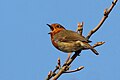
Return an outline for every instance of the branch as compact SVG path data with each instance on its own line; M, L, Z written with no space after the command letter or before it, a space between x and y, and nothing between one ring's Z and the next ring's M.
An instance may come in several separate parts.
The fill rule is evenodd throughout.
M69 67L69 66L80 53L82 51L79 51L75 52L75 54L67 61L69 62L66 62L58 72L53 78L52 80L56 80L67 70L65 69Z
M105 9L104 11L104 15L99 23L94 29L90 31L86 38L89 39L92 35L94 33L98 30L107 18L109 14L112 10L113 8L116 4L118 0L114 0L112 3L112 5L108 8L110 9Z
M81 52L83 50L80 50L76 52L75 53L68 61L64 63L62 67L61 66L60 59L58 59L58 64L52 73L52 71L49 72L47 77L46 80L50 80L52 77L52 80L56 80L64 73L69 73L79 71L84 68L83 66L78 68L74 70L69 70L70 66L69 68L70 65ZM92 35L94 33L99 29L106 19L113 8L117 2L119 0L114 0L112 3L112 4L109 9L105 9L104 12L104 16L103 17L97 26L92 30L91 30L86 38L89 39ZM83 27L83 21L82 24L78 23L78 27L77 32L81 33L79 34L82 35ZM105 43L103 42L98 42L92 46L93 48L101 45ZM57 69L58 71L56 74Z
M80 66L80 67L74 70L69 70L63 73L70 73L79 71L83 69L84 67L85 66Z
M106 42L98 42L92 46L94 48L98 46L100 46L104 44Z

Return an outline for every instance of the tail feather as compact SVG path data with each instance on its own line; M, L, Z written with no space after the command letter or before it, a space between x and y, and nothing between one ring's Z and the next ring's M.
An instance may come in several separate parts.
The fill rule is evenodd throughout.
M94 53L97 55L99 55L99 53L88 43L85 42L81 44L84 48L85 49L89 49Z
M93 48L91 48L91 51L97 55L99 55L99 53Z

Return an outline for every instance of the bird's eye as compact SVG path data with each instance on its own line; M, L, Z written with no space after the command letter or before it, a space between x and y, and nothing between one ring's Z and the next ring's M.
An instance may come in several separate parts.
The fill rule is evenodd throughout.
M65 29L62 25L58 24L60 25L56 25L56 28L60 28Z
M56 27L61 28L61 26L59 25Z

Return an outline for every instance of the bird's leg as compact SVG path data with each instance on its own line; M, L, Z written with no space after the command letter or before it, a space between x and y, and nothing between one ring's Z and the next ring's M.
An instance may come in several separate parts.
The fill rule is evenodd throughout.
M69 60L73 59L74 58L73 55L70 59L70 57L72 53L68 53L68 56L64 64L63 65L63 66L68 65ZM79 51L76 51L74 55L77 56L75 55L80 56L81 50L77 50Z
M63 66L67 65L67 63L69 60L72 53L73 52L69 53L68 54L67 58L64 64L63 65Z
M68 59L69 60L72 53L68 53L68 54L67 58L65 62L67 63Z

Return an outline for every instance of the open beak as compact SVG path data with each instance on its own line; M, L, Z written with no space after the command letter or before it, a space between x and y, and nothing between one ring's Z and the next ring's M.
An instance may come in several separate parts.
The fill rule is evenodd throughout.
M52 32L53 28L51 25L47 24L50 28ZM47 33L50 34L51 34L51 32Z

